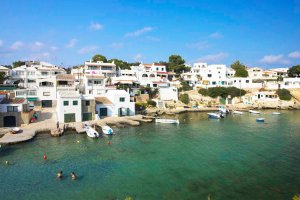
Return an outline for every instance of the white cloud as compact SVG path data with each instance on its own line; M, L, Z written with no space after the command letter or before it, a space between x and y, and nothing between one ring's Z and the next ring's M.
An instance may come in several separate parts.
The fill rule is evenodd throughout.
M0 48L4 43L1 39L0 42Z
M17 41L13 43L10 48L13 50L18 50L22 47L24 46L23 42L19 41Z
M87 46L82 48L78 50L78 54L84 54L91 53L95 52L98 48L99 47L93 45L91 46Z
M222 61L224 59L228 56L228 54L223 52L219 52L221 53L215 54L207 55L197 59L198 62L205 62L210 63Z
M295 51L288 54L289 59L290 58L300 58L300 52L299 51Z
M123 47L125 45L122 43L115 42L110 45L111 47L111 48L115 49L119 49Z
M24 60L41 60L39 61L49 60L51 56L52 55L48 52L45 52L41 53L33 54L29 55L26 59L25 57Z
M140 62L143 57L140 53L135 55L134 54L133 58L135 62Z
M193 43L187 44L187 47L192 48L194 48L200 50L209 48L211 46L206 42L195 42L197 43Z
M155 29L152 27L145 27L141 29L136 31L125 34L125 37L137 37L148 32L150 32Z
M147 36L146 39L147 39L154 42L158 42L161 40L159 38L151 36Z
M74 38L73 38L69 41L70 42L66 44L65 47L67 48L71 48L75 46L78 40Z
M58 50L58 47L54 46L52 46L49 48L53 51L54 51Z
M44 47L44 44L41 42L37 41L35 42L31 45L30 46L31 50L38 50Z
M267 64L288 64L291 62L288 60L286 60L282 54L278 55L268 55L264 56L261 60L260 58L260 62Z
M215 39L219 39L223 38L223 35L222 34L218 32L215 32L211 34L210 33L209 37Z
M103 25L99 23L93 22L91 22L89 28L91 30L99 30L103 28Z

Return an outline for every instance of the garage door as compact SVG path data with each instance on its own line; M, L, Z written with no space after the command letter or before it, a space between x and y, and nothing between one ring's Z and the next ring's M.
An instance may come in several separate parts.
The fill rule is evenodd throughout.
M100 108L99 113L99 117L107 116L107 108Z
M42 105L43 108L52 107L52 100L43 100L41 101Z
M2 120L4 120L3 125L4 123L4 127L15 127L16 125L16 117L14 116L7 116Z
M92 113L83 113L82 116L82 121L88 121L92 120Z
M64 114L64 122L67 123L71 122L75 122L75 113L70 113L68 114Z

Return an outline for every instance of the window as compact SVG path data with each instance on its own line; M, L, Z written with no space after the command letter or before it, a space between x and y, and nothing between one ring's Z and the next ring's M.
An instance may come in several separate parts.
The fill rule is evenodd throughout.
M160 69L157 67L156 70L157 71Z
M249 83L249 80L246 80L246 83Z
M86 106L90 106L90 101L86 101Z
M216 85L216 82L214 81L213 80L212 85Z
M18 112L18 106L7 106L7 112Z
M41 72L41 75L44 76L48 75L48 72Z
M73 105L78 105L78 101L73 101Z
M112 70L112 67L102 66L101 69L104 70Z
M69 104L69 102L67 101L65 101L63 102L64 106L68 106Z
M125 97L120 97L119 101L121 102L125 102Z
M102 81L100 80L96 80L95 79L94 84L101 84Z
M153 84L153 87L157 87L157 84Z
M50 92L43 92L43 96L50 96Z
M208 77L212 77L212 74L208 74Z

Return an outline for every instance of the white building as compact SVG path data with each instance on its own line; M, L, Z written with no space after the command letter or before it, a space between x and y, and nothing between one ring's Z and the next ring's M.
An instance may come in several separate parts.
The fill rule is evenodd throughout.
M3 66L0 66L0 72L4 72L6 76L9 76L10 74L11 69L7 68Z
M105 63L101 61L93 62L91 60L84 63L86 64L82 67L80 67L71 70L71 75L72 73L75 77L79 76L88 75L101 75L105 77L106 78L111 77L115 77L117 73L116 68L116 64L115 66L114 62L110 63Z
M129 93L124 90L109 90L105 95L100 97L96 97L96 110L99 116L99 117L112 116L128 116L135 115L135 103L130 101L130 97Z
M249 68L247 69L248 73L248 77L254 79L261 79L263 78L264 70L258 67L252 67L254 68Z
M174 101L178 101L178 89L175 87L169 87L167 88L159 88L159 99L165 101L173 100Z
M75 122L81 122L82 120L82 112L81 95L76 91L59 91L57 97L57 104L56 108L57 116L57 120L62 123Z
M104 75L96 74L89 75L85 74L82 80L82 81L84 89L84 94L93 95L93 96L97 96L105 94L106 90L105 85L105 79Z

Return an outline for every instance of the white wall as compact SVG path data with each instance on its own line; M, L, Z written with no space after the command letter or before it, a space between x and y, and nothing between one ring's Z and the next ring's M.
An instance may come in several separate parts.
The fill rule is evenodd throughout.
M23 108L23 104L0 104L0 112L5 113L7 112L7 107L10 106L17 106L17 112L22 112Z
M176 87L170 87L168 88L160 88L159 91L159 96L160 100L173 100L178 101L178 91Z
M115 111L114 105L110 105L96 104L96 109L98 117L99 115L100 108L107 108L107 116L114 116L114 109Z
M120 108L129 108L129 115L135 115L135 104L134 102L130 102L130 97L129 93L124 90L110 90L105 94L106 98L108 98L114 105L114 110L113 115L118 116L119 107ZM124 102L120 102L120 98L123 97L125 98L125 100Z
M81 122L82 120L82 108L80 96L79 98L63 98L59 97L57 101L57 105L56 109L57 113L57 118L59 122L64 123L64 114L75 113L75 121L77 122ZM69 103L69 105L68 106L64 106L64 101L68 101ZM73 105L73 101L77 101L78 103L78 105Z

